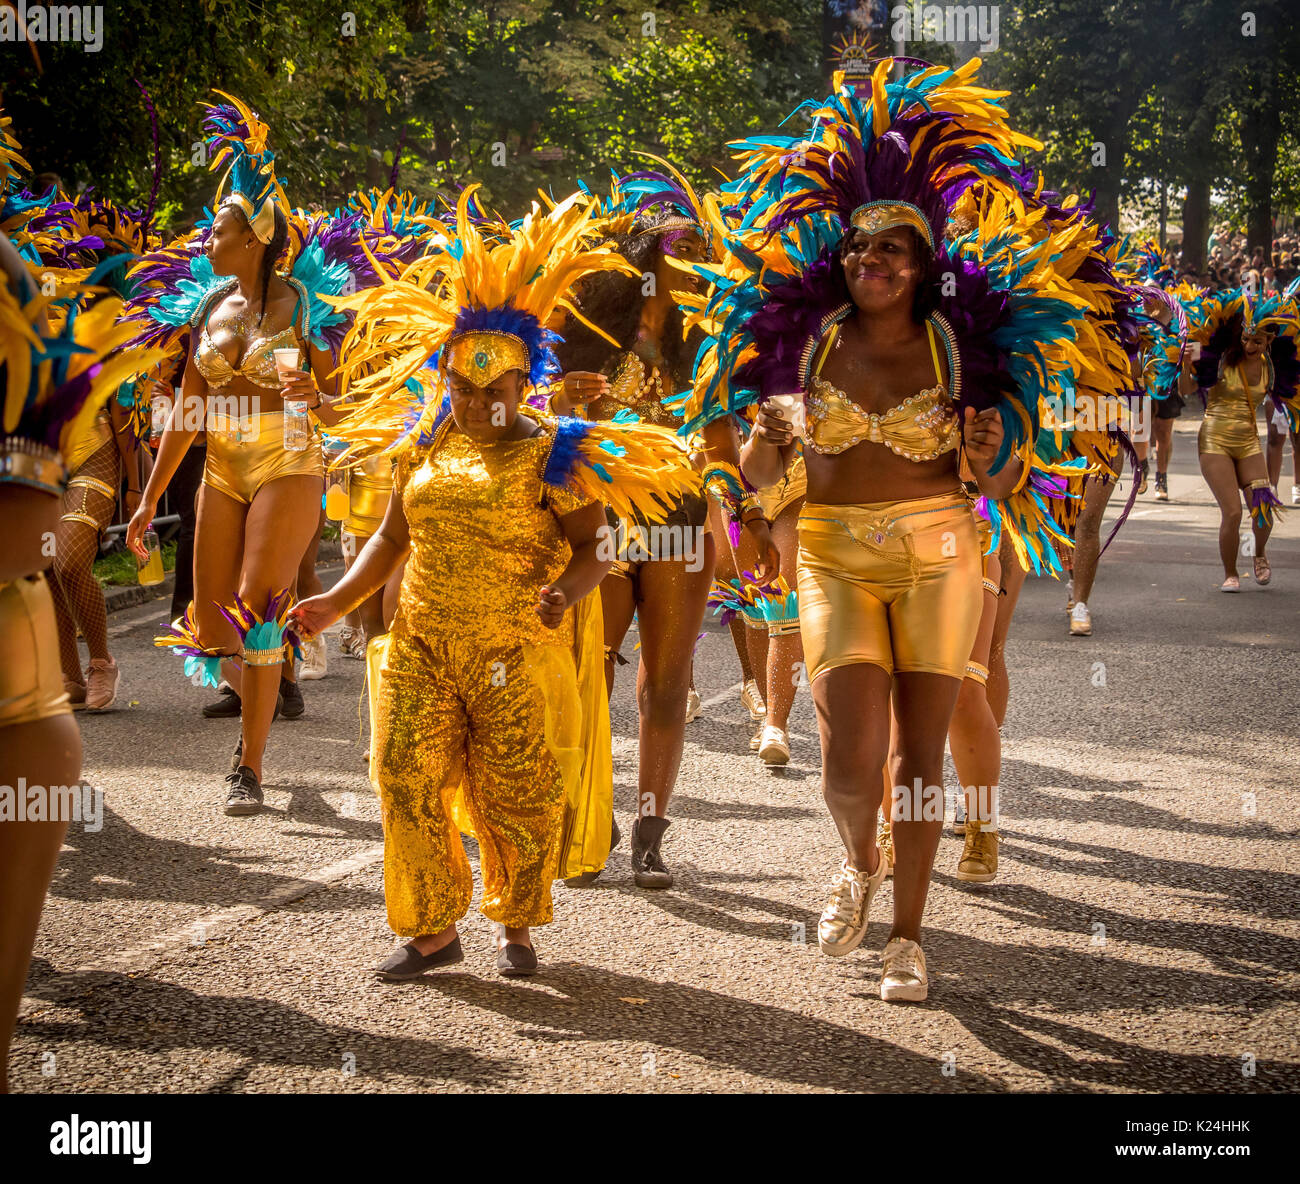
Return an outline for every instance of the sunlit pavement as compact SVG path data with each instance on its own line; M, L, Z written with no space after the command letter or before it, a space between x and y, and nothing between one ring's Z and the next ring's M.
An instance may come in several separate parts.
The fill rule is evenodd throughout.
M1284 517L1270 549L1274 584L1220 595L1213 502L1196 469L1194 423L1182 421L1169 505L1145 495L1100 567L1090 639L1068 637L1063 584L1030 580L1008 646L1013 694L1004 736L1001 869L994 884L965 886L954 877L961 840L944 833L927 914L928 1003L882 1004L876 990L892 895L887 880L861 950L836 961L817 952L815 923L841 852L819 793L815 720L806 690L795 704L788 770L770 774L751 755L730 637L713 631L700 643L695 680L706 707L691 726L663 852L678 881L671 891L641 891L632 884L625 841L592 889L555 888L556 923L534 932L544 972L530 981L496 976L488 922L474 912L461 927L466 962L409 985L379 984L371 971L394 944L383 910L379 807L366 782L358 727L363 666L331 649L328 678L306 685L307 715L275 726L267 759L266 810L256 818L226 818L219 807L237 724L199 716L208 695L185 685L177 661L150 646L166 601L114 615L112 645L125 674L118 711L81 718L88 782L106 795L102 831L70 830L44 915L13 1055L11 1086L20 1091L318 1091L1093 1090L1273 1092L1300 1088L1296 841L1300 766L1300 510ZM635 804L635 711L632 668L621 668L614 706L616 811L626 834ZM1291 459L1281 489L1289 503Z

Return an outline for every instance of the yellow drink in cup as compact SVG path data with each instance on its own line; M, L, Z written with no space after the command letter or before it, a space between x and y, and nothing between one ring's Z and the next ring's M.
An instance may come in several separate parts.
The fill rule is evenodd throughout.
M147 553L145 560L137 559L137 574L138 584L142 586L151 586L161 584L165 576L158 534L150 527L143 534L142 541Z
M350 501L342 483L335 481L330 484L326 492L325 509L327 518L333 521L340 522L347 518L350 507Z

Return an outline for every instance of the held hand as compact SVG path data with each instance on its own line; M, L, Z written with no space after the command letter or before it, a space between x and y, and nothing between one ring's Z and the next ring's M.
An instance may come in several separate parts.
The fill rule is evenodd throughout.
M744 525L754 542L757 550L757 558L754 565L754 575L759 582L765 584L775 580L780 573L780 553L773 540L769 524L763 518L754 518Z
M342 615L327 592L298 602L290 611L289 618L304 640L309 640L337 621Z
M321 397L310 372L300 369L284 370L280 375L282 399L306 401L311 406L315 406Z
M977 413L969 406L965 408L963 429L967 454L972 464L986 470L996 456L1004 438L1004 433L1000 415L995 407Z
M142 561L148 559L148 553L143 544L143 534L152 521L156 510L156 506L142 500L130 519L126 534L126 547Z
M553 629L561 623L565 611L568 606L568 597L562 589L548 586L540 588L538 604L536 610L544 626Z
M592 372L574 371L565 373L563 383L565 397L571 405L583 405L607 395L609 387L608 378L604 375Z
M769 403L763 403L759 407L753 434L760 441L778 447L788 445L793 439L793 425L791 420L784 415L780 409Z

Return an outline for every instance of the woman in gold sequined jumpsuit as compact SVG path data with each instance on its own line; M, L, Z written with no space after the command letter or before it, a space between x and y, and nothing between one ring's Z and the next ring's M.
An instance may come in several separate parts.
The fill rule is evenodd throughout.
M573 657L574 613L564 611L596 587L609 565L598 553L602 508L542 479L556 437L520 411L520 370L509 370L481 386L451 368L450 407L428 446L403 454L395 469L393 493L383 523L344 578L326 594L301 602L294 611L306 634L316 634L379 591L409 553L376 707L374 752L385 827L385 891L390 927L410 941L379 967L382 978L398 979L462 959L456 923L468 910L474 884L456 823L463 809L478 840L483 884L482 913L505 928L498 968L506 975L536 970L530 928L552 921L551 885L559 861L566 777L581 759L577 678Z

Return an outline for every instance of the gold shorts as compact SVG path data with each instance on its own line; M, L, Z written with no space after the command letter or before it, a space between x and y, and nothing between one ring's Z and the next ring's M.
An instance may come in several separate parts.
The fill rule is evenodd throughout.
M324 464L319 440L313 437L304 451L287 451L283 445L283 412L264 413L256 415L254 430L250 433L238 433L209 430L203 484L210 486L244 504L250 504L256 492L270 481L287 476L304 475L324 479Z
M1198 452L1202 454L1216 454L1228 456L1235 460L1241 460L1261 453L1258 431L1254 418L1248 420L1239 416L1208 415L1203 419L1198 435Z
M53 603L44 575L35 575L0 584L0 728L71 713L64 687Z
M807 480L805 463L802 456L798 456L780 481L772 485L757 490L756 494L765 518L770 522L774 522L782 511L799 499L806 496Z
M982 611L981 581L983 567L975 523L965 494L955 493L907 501L861 505L805 505L799 520L798 595L804 655L810 681L829 668L869 662L891 673L924 672L964 678Z
M386 513L393 487L391 469L385 460L386 473L373 475L359 468L350 472L348 481L349 513L343 524L343 530L361 538L368 538L377 533Z

